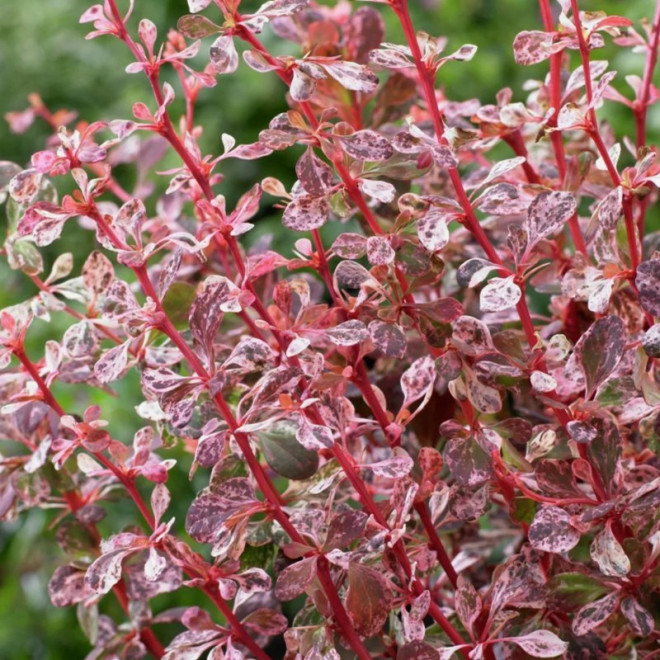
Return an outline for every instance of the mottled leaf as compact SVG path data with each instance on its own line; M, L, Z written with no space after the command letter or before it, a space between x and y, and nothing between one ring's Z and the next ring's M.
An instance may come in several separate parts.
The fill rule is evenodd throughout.
M555 553L562 553L571 550L580 541L580 534L570 523L570 515L561 508L554 506L544 506L537 512L528 534L530 543L535 549Z
M545 658L552 658L563 655L568 650L569 644L561 640L555 633L545 630L536 630L521 636L507 639L507 641L514 643L522 648L528 654L534 657Z
M638 289L640 302L645 310L654 317L660 317L660 287L658 284L660 281L660 259L653 259L651 260L642 262L638 267L635 282Z
M619 597L619 593L614 591L601 598L582 607L574 616L572 622L572 629L576 636L580 636L585 635L592 630L601 624L613 614L616 608Z
M383 574L379 571L353 561L349 566L348 575L348 588L346 596L346 608L357 632L367 638L380 633L389 615L389 609L390 597Z
M623 320L616 316L607 316L596 321L579 340L575 347L575 354L586 379L587 398L591 396L596 387L602 383L618 364L624 352L626 340L626 329Z

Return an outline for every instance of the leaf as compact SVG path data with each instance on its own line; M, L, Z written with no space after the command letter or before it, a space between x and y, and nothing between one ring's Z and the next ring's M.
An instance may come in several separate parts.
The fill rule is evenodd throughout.
M189 318L190 330L194 341L208 356L212 355L212 347L214 338L222 321L225 312L232 311L240 311L241 307L237 297L239 290L234 283L222 276L212 275L205 280L201 289L190 308Z
M512 642L521 647L525 652L534 657L549 658L560 656L567 652L569 644L561 640L555 633L545 630L537 630L521 636L512 638L507 638L507 641Z
M598 205L595 213L602 228L608 231L613 230L616 226L623 211L622 203L623 201L623 187L617 186L604 197Z
M352 542L360 537L363 533L368 517L365 512L354 510L347 510L335 514L330 521L326 535L326 539L323 547L325 553L335 549L343 549L349 546Z
M196 540L202 543L209 543L215 540L216 534L220 531L228 517L244 507L250 507L256 503L254 490L248 479L240 477L232 477L222 482L222 494L211 492L203 492L196 497L188 511L186 519L186 531Z
M214 23L206 17L198 15L184 15L179 18L177 24L177 29L185 36L192 39L200 39L222 31L222 27Z
M348 572L348 588L346 598L346 608L356 630L360 634L368 638L380 633L389 615L390 597L386 585L385 579L382 573L374 569L355 562L350 562Z
M590 553L591 557L598 565L601 572L605 575L615 577L624 577L631 571L631 566L630 561L623 548L614 535L611 528L611 522L607 521L606 525L595 537L590 547Z
M257 632L255 633L269 636L282 634L288 627L288 620L283 614L267 608L260 608L253 611L240 622L250 630Z
M286 419L275 423L265 431L260 431L255 434L259 439L266 460L269 465L277 474L293 480L306 480L315 474L319 465L319 458L317 453L303 446L296 438L297 426Z
M309 231L319 228L325 224L330 213L330 206L328 200L324 197L315 197L305 195L297 197L288 204L284 211L282 219L283 225L289 229L297 231Z
M404 395L404 406L408 406L412 403L423 397L430 391L434 384L436 376L435 367L434 363L431 357L425 356L414 361L410 367L405 371L401 377L401 385Z
M599 599L582 607L575 615L572 621L572 629L575 635L580 636L585 635L602 623L614 613L618 602L619 596L618 592L614 591Z
M157 524L158 523L169 506L171 499L171 493L165 485L164 483L158 483L154 488L151 494L150 500L152 511Z
M525 225L529 238L529 249L542 240L562 230L565 224L577 212L577 204L573 193L558 191L548 191L542 193L535 198L529 206Z
M301 560L285 568L279 575L274 589L274 593L277 599L284 602L294 599L308 588L315 579L318 557L312 556Z
M489 329L483 321L477 319L469 316L461 316L452 323L452 341L460 351L468 355L477 355L491 351L494 347Z
M339 235L332 244L331 250L339 257L343 259L358 259L366 254L367 238L358 234L346 232Z
M359 188L361 192L384 204L390 204L396 197L396 189L393 184L386 181L378 181L364 178L359 180Z
M597 599L608 591L606 586L592 577L582 573L575 572L556 574L550 578L547 585L550 602L552 606L561 611L571 612Z
M493 215L513 215L523 213L527 210L528 205L528 201L522 197L518 187L510 183L499 183L486 189L474 202L474 206L478 208L485 213Z
M366 93L374 92L378 85L378 77L362 65L352 62L337 60L323 63L322 65L326 72L341 84L345 89Z
M56 607L67 607L83 601L91 595L88 587L85 582L85 572L82 570L71 565L59 566L55 571L48 584L48 591L52 604Z
M374 265L386 265L391 263L394 261L396 254L394 250L391 246L389 238L386 236L372 236L367 239L367 253L369 262Z
M459 438L450 438L444 449L444 459L453 478L461 485L471 487L480 485L487 482L493 474L491 458L473 437Z
M358 320L350 320L339 324L333 328L328 328L324 330L324 334L335 344L341 346L353 346L369 339L369 333L364 323Z
M128 361L128 354L129 340L106 351L103 355L94 365L94 374L101 383L110 383L120 378L126 369Z
M296 164L296 174L301 184L307 193L314 197L318 197L322 196L332 187L333 177L333 172L331 168L317 157L311 147L308 147L300 158Z
M506 278L495 277L490 280L480 293L480 307L483 312L497 312L506 310L515 307L520 300L522 295L521 289L514 281L514 275Z
M445 247L449 241L449 231L447 225L447 221L452 217L442 212L438 209L432 208L423 216L417 222L417 234L422 245L430 252L435 252Z
M516 63L525 66L527 66L541 62L549 58L553 53L563 49L563 44L553 44L553 34L540 31L522 31L516 35L513 45L514 55Z
M622 613L626 618L635 632L645 638L651 635L655 628L655 622L653 617L648 610L641 606L634 597L628 596L621 601L620 608Z
M389 140L373 130L366 129L357 131L351 135L339 137L338 140L342 146L342 149L352 158L357 160L373 162L383 161L388 159L393 155L394 150Z
M407 345L407 341L403 330L397 325L376 320L369 324L368 329L370 336L375 348L388 357L402 357L405 353Z
M96 250L91 253L85 262L82 269L82 275L84 286L92 293L97 296L103 293L107 290L114 279L114 269L111 261L100 251Z
M135 551L132 549L120 549L103 554L91 564L87 570L85 577L85 584L94 592L98 594L104 594L109 592L115 584L117 584L121 578L122 572L122 561Z
M639 292L639 299L642 306L648 313L655 317L660 317L660 288L657 283L660 282L660 259L654 259L642 262L638 267L635 282Z
M604 417L593 418L591 423L596 433L595 437L587 447L587 454L590 461L597 470L608 494L616 492L617 486L615 478L622 454L623 440L618 427L611 419Z
M36 197L39 192L43 175L35 169L27 169L15 175L10 181L8 187L8 191L12 199L22 205L27 205Z
M479 258L473 258L466 261L459 266L457 273L457 281L460 287L471 288L485 280L492 271L497 269L497 266L488 260Z
M607 316L596 321L579 340L575 347L575 354L586 380L587 398L590 398L594 391L616 367L623 355L625 349L626 335L625 323L619 316Z
M217 38L212 45L209 52L210 58L210 63L215 73L222 74L230 74L235 72L238 67L239 57L232 38L230 35L222 35Z
M570 523L570 515L561 508L554 506L543 506L537 513L528 533L529 541L533 548L552 553L562 553L570 550L577 545L580 539L580 534Z
M455 595L455 605L456 613L466 629L471 633L473 632L473 626L481 612L482 606L482 602L474 587L463 575L459 575Z
M495 163L491 168L486 178L480 185L484 186L501 176L516 168L526 161L525 157L520 156Z
M498 390L483 383L479 380L473 371L465 365L463 369L464 373L466 388L468 397L473 406L479 411L485 414L493 414L499 412L502 407L502 402Z
M362 466L372 471L375 475L387 478L398 479L403 477L409 474L414 464L412 459L401 447L397 447L393 450L394 455L390 458L366 465Z

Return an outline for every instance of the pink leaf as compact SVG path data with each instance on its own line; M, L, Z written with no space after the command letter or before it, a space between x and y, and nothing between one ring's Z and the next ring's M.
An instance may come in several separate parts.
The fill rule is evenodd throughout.
M570 515L561 508L554 506L543 506L536 514L529 530L529 542L535 549L555 553L567 552L577 545L580 539L580 534L570 523Z
M508 638L507 641L512 642L519 646L528 654L534 657L543 658L552 658L563 655L568 649L568 643L561 640L555 633L545 630L537 630L515 638Z

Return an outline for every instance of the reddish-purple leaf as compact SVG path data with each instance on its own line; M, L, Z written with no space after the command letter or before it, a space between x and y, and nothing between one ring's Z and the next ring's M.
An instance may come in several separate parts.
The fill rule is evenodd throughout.
M346 596L346 608L357 632L366 637L371 637L380 633L389 615L390 596L384 576L380 571L352 561L348 571L348 588Z
M313 556L301 560L285 568L278 576L274 591L275 596L281 601L288 601L295 598L306 590L312 583L316 576L317 561L319 557Z
M412 459L402 448L394 448L394 455L390 458L363 466L365 468L370 470L378 476L395 479L401 478L409 474L414 464Z
M595 321L583 335L575 346L575 354L586 380L587 398L591 396L595 390L615 368L623 356L626 342L626 329L623 320L617 316L608 316Z
M337 513L333 516L329 524L324 545L324 552L328 552L334 549L344 549L361 536L367 521L368 517L365 512L354 510L348 510Z
M296 167L296 174L300 182L307 193L314 197L324 196L332 186L333 178L333 173L332 169L317 157L311 147L308 147L297 162Z
M489 329L483 322L475 318L468 316L461 316L452 323L452 342L464 353L468 355L477 355L488 352L493 349L493 344Z
M406 337L400 326L376 320L369 323L368 330L372 341L376 349L389 357L402 357L405 353L407 342Z
M480 485L488 481L492 475L492 461L490 457L473 437L460 438L451 438L445 446L444 455L445 462L455 480L460 484L471 487Z
M13 200L22 205L27 205L35 198L40 188L43 175L35 169L27 169L14 176L9 183L8 191Z
M186 531L196 540L203 543L213 542L216 535L220 530L227 518L239 509L253 505L255 501L255 496L253 488L249 481L244 478L234 477L223 482L221 494L209 492L200 494L193 502L186 517Z
M639 292L639 300L644 309L650 314L655 317L660 317L660 288L658 284L660 281L660 259L654 259L642 262L638 267L635 282Z
M248 630L252 630L259 634L271 636L280 634L286 630L288 626L288 619L282 614L266 608L260 608L248 614L241 622Z

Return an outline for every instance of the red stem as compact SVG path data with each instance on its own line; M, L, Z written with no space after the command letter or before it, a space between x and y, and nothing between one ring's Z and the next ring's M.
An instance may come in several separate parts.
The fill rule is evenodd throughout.
M642 94L634 105L634 110L636 129L636 143L638 148L646 144L646 120L649 103L650 90L653 74L656 66L658 55L658 48L660 40L660 0L658 0L654 16L648 55L646 60L642 83Z
M426 531L430 541L430 545L436 553L436 555L448 578L454 589L457 589L457 575L450 558L445 549L438 535L431 519L427 505L423 502L417 502L414 506Z
M577 0L571 0L571 5L579 46L582 65L584 74L587 103L591 105L593 98L593 88L589 63L589 48L582 27ZM595 109L591 107L588 114L590 125L587 132L594 142L601 158L604 162L613 184L615 187L621 185L621 178L611 158L600 133ZM635 273L640 261L634 221L631 204L624 203L623 208L628 242L633 273Z
M330 573L328 561L324 556L320 556L317 561L317 577L327 597L342 634L361 660L370 660L372 657L357 634L338 594Z

